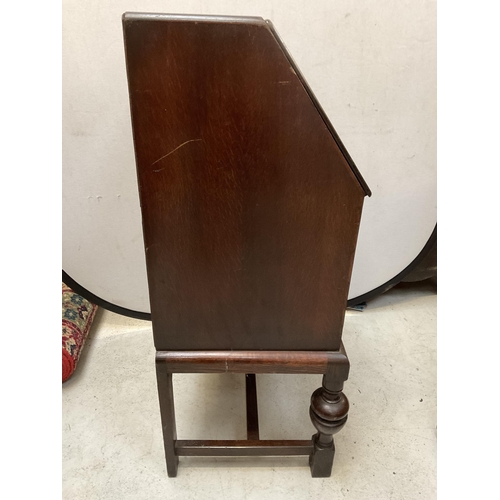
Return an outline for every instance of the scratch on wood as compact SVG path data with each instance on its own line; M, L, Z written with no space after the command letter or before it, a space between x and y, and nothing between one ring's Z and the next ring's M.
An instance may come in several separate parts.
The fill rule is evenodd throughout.
M189 143L194 142L202 141L202 139L192 139L187 141L186 141L178 146L174 149L168 153L158 159L151 164L151 166L157 163L163 159L174 153L176 151L184 146ZM164 169L160 169L158 170L154 170L154 172L158 172Z

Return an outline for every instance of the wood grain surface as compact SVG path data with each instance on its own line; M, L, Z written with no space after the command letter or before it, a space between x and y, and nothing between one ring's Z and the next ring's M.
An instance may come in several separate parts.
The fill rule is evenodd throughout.
M269 351L262 350L248 351L241 350L223 351L210 350L202 351L156 351L156 363L165 365L168 372L176 373L290 373L327 374L329 378L347 380L349 369L349 361L342 343L339 351L281 351L277 350Z
M233 19L129 15L123 18L131 110L155 345L158 350L338 350L363 201L366 193L283 49L266 22L258 18Z

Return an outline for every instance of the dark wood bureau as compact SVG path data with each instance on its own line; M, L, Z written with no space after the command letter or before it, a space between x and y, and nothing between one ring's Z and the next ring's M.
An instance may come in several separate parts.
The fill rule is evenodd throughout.
M332 435L345 424L349 405L341 389L350 369L341 339L349 285L364 197L371 193L332 126L269 21L258 18L132 14L123 15L127 69L139 191L140 196L161 409L168 474L175 477L179 455L260 455L309 454L313 477L330 476L334 451ZM247 372L248 436L247 441L183 441L176 438L172 383L173 372ZM324 373L323 385L311 398L311 418L318 432L310 441L259 441L256 413L255 373Z

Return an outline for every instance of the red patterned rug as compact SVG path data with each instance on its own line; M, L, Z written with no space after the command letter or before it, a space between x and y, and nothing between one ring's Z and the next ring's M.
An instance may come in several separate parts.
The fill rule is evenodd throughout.
M64 283L62 283L62 382L65 382L73 373L79 360L82 349L86 340L98 306L93 304L74 292Z

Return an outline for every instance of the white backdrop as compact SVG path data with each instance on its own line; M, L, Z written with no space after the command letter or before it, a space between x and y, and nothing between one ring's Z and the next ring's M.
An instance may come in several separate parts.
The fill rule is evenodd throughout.
M436 2L432 0L322 0L310 1L262 0L254 1L232 0L139 1L65 0L63 4L63 269L82 286L101 298L119 306L149 313L149 304L130 119L121 23L121 16L124 11L260 16L272 21L372 191L372 198L366 198L349 296L353 298L370 291L391 279L411 263L426 243L436 223Z

